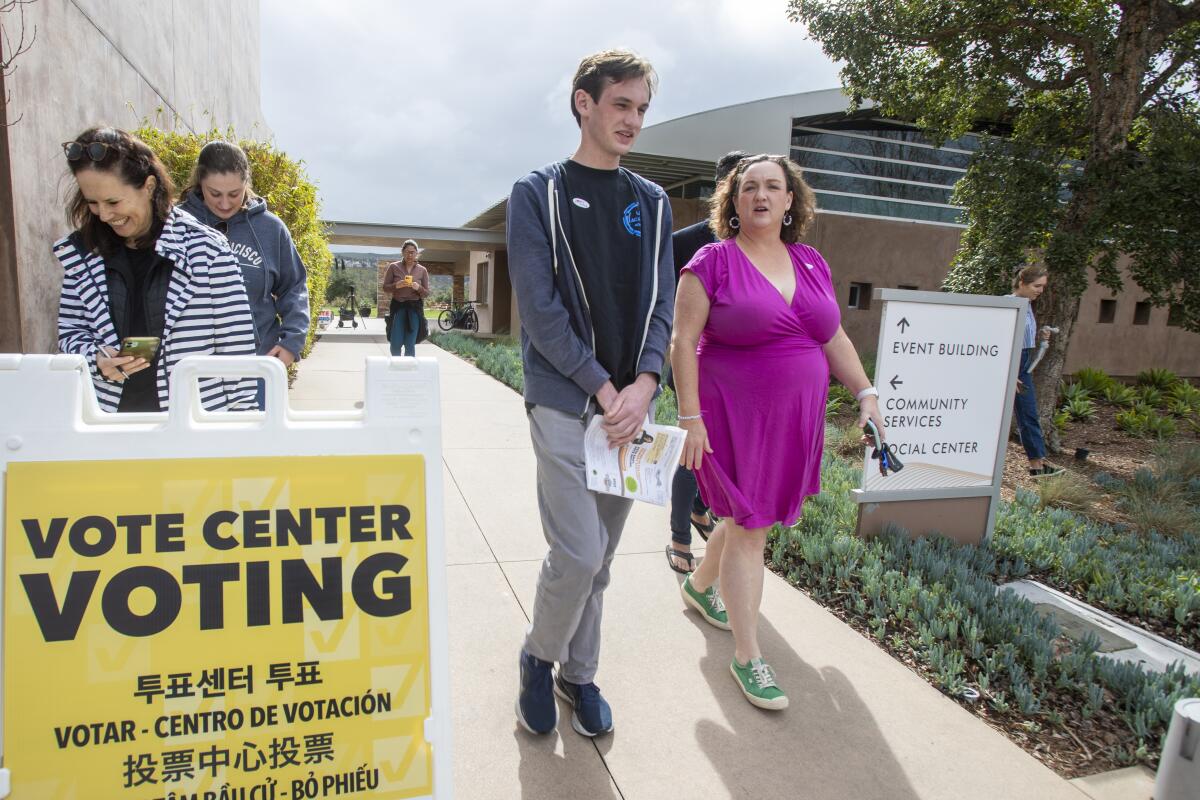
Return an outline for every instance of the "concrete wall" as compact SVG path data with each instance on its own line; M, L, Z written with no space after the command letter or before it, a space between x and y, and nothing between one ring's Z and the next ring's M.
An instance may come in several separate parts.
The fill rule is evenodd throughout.
M1149 322L1144 325L1133 324L1136 303L1147 299L1134 282L1126 277L1124 291L1114 295L1107 289L1093 283L1081 300L1080 311L1066 359L1066 370L1072 372L1083 367L1099 367L1116 377L1131 377L1148 368L1167 368L1182 376L1193 378L1200 377L1200 334L1186 332L1180 328L1167 326L1168 307L1151 308ZM1099 323L1101 300L1116 300L1115 318L1109 323Z
M271 136L260 109L260 30L258 2L251 0L120 0L42 0L26 7L27 24L38 28L33 48L17 60L17 70L4 81L9 93L8 120L20 119L6 131L5 142L11 165L11 182L0 182L0 193L10 192L14 211L15 263L0 263L0 292L11 293L18 283L20 323L0 325L0 352L52 352L56 345L56 316L61 270L49 252L51 243L69 230L63 209L72 183L59 145L91 125L102 123L129 129L139 127L145 117L161 128L199 131L232 125L240 136L263 139ZM0 298L0 308L8 309L11 297Z
M880 315L878 301L872 300L868 308L851 308L847 306L851 283L869 283L873 289L911 286L928 291L938 290L958 245L960 229L898 220L867 219L831 214L819 214L804 240L822 253L830 265L842 316L842 325L861 354L877 350Z

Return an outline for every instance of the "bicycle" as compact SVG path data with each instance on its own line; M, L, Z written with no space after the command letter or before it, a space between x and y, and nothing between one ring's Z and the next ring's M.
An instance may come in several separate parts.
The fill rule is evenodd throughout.
M455 304L449 309L443 310L438 317L438 326L443 331L449 331L454 328L461 328L477 333L479 326L478 317L473 307L476 301L468 301L459 304Z

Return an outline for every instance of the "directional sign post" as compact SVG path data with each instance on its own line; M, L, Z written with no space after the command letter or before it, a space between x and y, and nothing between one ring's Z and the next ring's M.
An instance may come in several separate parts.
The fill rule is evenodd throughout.
M862 489L856 491L859 508L858 533L873 536L891 524L918 535L933 531L963 542L981 542L991 534L998 500L1020 354L1025 299L883 289L874 292L883 305L875 378L888 442L905 466L901 472L881 475L878 462L866 454Z

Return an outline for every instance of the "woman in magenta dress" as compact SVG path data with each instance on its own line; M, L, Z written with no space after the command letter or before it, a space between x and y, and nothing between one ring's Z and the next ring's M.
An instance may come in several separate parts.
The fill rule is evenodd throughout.
M681 425L688 433L681 464L695 470L703 499L723 522L709 540L703 564L682 583L682 598L710 623L733 632L735 653L730 669L749 702L764 709L785 709L787 700L757 644L757 621L764 580L763 551L770 526L797 522L805 497L819 492L826 398L830 373L859 397L861 426L870 418L884 433L876 396L850 340L840 326L840 315L828 265L815 249L797 242L815 214L814 195L803 181L799 167L785 157L762 155L743 159L734 172L718 185L712 204L712 227L721 241L701 249L683 270L677 294L672 350Z

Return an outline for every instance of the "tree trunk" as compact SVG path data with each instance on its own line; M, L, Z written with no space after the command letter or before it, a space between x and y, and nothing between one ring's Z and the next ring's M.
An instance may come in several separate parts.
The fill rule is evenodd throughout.
M1057 327L1059 332L1051 336L1049 347L1044 357L1033 374L1039 417L1049 452L1061 452L1060 438L1052 420L1057 406L1058 388L1062 378L1069 344L1079 311L1080 299L1079 293L1072 290L1063 272L1051 270L1047 287L1035 310L1039 326Z

